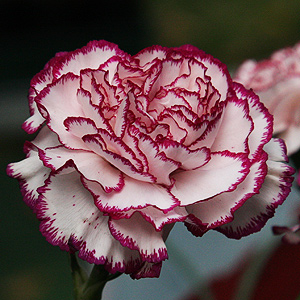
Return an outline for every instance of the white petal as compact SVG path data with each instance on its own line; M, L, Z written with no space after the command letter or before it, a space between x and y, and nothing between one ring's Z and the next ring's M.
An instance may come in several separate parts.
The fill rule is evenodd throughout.
M211 147L211 151L221 151L228 150L235 153L242 152L246 152L248 148L248 137L251 132L253 128L253 124L251 119L249 116L249 110L248 105L246 101L228 101L224 109L222 119L222 123L218 129L218 133Z
M179 222L184 221L188 214L185 207L180 207L178 206L167 212L163 212L163 211L153 206L148 206L141 209L135 210L137 209L132 209L127 211L119 212L115 214L110 214L114 219L129 218L137 211L149 222L154 226L157 231L163 230L163 236L164 240L166 239L164 233L165 233L166 225L170 224L174 225L175 222Z
M166 246L163 240L162 236L162 232L156 231L154 227L143 218L139 213L135 213L128 219L110 220L109 225L110 229L114 237L125 247L127 247L133 250L137 250L140 252L142 259L149 262L156 263L164 260L168 258Z
M176 161L170 159L163 154L165 153L159 153L159 149L156 143L151 140L150 138L145 135L140 135L138 142L138 148L145 156L147 160L147 164L150 174L154 175L156 179L156 183L161 184L170 185L171 183L170 178L170 174L177 169L181 165Z
M66 74L70 72L74 74L78 75L82 69L97 69L101 65L108 61L111 58L116 55L120 57L126 57L126 54L118 48L115 44L104 41L92 41L84 47L80 49L68 53L60 68L56 71L61 75Z
M228 91L228 80L230 77L228 71L223 64L218 63L214 60L212 62L211 57L207 56L206 58L201 61L207 68L206 75L210 76L210 81L211 79L212 84L218 91L220 95L220 101L224 101L227 97Z
M165 58L166 56L166 51L167 49L160 46L152 46L154 47L149 47L144 49L132 57L134 61L133 62L137 63L140 67L144 67L144 69L146 69L150 67L154 63L158 61L156 60L161 60Z
M80 117L84 116L82 109L77 100L77 90L79 87L79 83L80 79L71 75L66 75L59 80L45 88L39 95L38 104L44 115L47 120L47 123L50 129L57 133L61 142L69 147L79 149L84 149L85 147L84 143L80 139L69 132L66 129L64 122L68 117Z
M209 198L217 195L223 192L234 190L239 183L243 180L249 171L249 167L245 157L246 156L222 153L215 153L211 155L211 160L202 167L195 170L184 171L176 173L172 176L175 180L174 186L171 190L172 194L180 200L181 206L189 205Z
M286 154L286 147L284 141L280 139L276 138L272 138L264 147L264 149L268 154L268 156L269 160L276 161L288 161L288 158Z
M250 152L248 157L251 159L256 159L256 156L259 156L264 145L271 139L273 131L272 122L272 117L268 111L264 106L259 100L258 96L254 94L250 89L249 91L240 86L235 83L234 87L238 97L241 99L246 99L249 105L249 114L253 121L254 127L249 137L248 142Z
M193 225L186 224L190 231L197 236L201 235L209 229L217 227L233 220L233 212L246 202L245 201L258 192L265 177L267 170L266 163L267 155L265 155L264 159L251 165L250 171L244 181L240 183L234 191L222 193L208 200L187 206L186 208L188 212L198 219L193 219ZM198 221L199 226L195 225Z
M109 217L103 215L94 204L93 198L87 190L83 187L79 175L74 168L70 167L61 172L52 175L48 181L43 191L41 189L42 197L38 207L38 217L41 221L41 231L48 241L54 245L58 245L61 249L69 251L73 248L80 251L78 256L91 263L105 264L107 269L112 273L119 271L128 273L133 271L140 266L140 258L138 252L122 246L111 234L108 227L108 223Z
M176 144L171 145L167 146L161 145L161 150L165 153L167 157L177 162L180 162L182 168L186 170L195 169L201 167L207 163L209 161L210 157L210 152L207 148L203 148L195 150L190 150L182 145L176 143Z
M58 139L57 135L53 132L46 126L45 126L43 127L42 127L35 139L32 142L33 145L40 149L44 149L49 147L53 147L60 146L61 144Z
M90 93L81 89L80 89L77 94L77 100L82 109L84 116L85 116L90 119L95 123L96 127L100 129L104 129L112 133L113 132L107 120L104 118L103 113L99 108L98 106L95 107L92 102Z
M38 188L44 185L45 180L47 179L50 173L51 169L44 166L42 161L39 158L37 150L30 150L27 158L19 162L9 164L7 170L8 175L18 179L20 184L22 194L27 205L33 209L35 208L39 195L37 191Z
M31 115L22 125L23 131L24 129L27 133L31 134L35 132L40 128L45 121L45 119L40 113L35 102L32 102L31 107L32 111Z
M81 117L67 117L63 122L66 128L66 130L75 136L81 138L85 135L91 134L95 134L99 133L92 119Z
M123 145L117 140L112 146L117 147L123 151L122 154L126 153L127 158L122 155L120 155L114 152L109 150L110 149L106 145L104 141L100 141L102 137L98 136L85 136L83 139L85 143L87 148L103 158L110 163L115 167L122 172L135 179L147 182L154 182L155 180L152 175L146 172L142 172L141 167L141 163L137 160L136 160L132 151L127 151L127 149L122 149ZM140 168L138 169L130 162L134 161ZM108 150L104 149L107 147L109 149ZM117 150L115 148L111 150ZM129 157L131 160L128 159Z
M139 209L148 206L154 206L164 211L168 211L179 204L177 200L169 193L167 189L159 185L140 181L131 178L125 175L125 181L124 186L120 192L114 192L106 193L101 186L95 182L84 180L85 186L90 190L94 197L96 202L95 202L99 209L106 212L120 212L132 209Z
M120 190L124 184L122 175L120 171L112 166L106 161L98 155L91 152L76 150L70 150L62 146L55 148L46 149L41 156L47 166L54 170L58 169L65 165L68 161L72 160L74 163L77 169L86 179L90 180L95 181L101 184L106 192L109 192L113 190Z
M290 191L292 180L291 176L294 172L293 168L283 163L268 161L268 173L259 192L259 194L255 195L246 201L234 214L234 220L227 224L221 226L216 229L229 237L238 239L244 236L260 230L265 224L269 218L273 217L275 210L286 198Z

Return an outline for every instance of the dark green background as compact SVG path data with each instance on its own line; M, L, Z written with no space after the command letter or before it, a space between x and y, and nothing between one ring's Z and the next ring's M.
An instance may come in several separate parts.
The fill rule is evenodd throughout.
M23 159L22 147L25 140L33 140L32 136L27 136L19 127L28 115L25 104L30 78L40 71L46 62L58 51L69 51L84 46L89 40L105 39L118 44L121 49L133 54L145 47L157 44L168 46L177 46L187 43L192 44L217 57L232 69L239 65L244 59L251 58L261 59L277 49L295 44L300 38L300 2L295 0L277 1L219 1L215 0L205 1L182 0L172 1L149 0L131 1L101 1L31 0L27 1L4 0L0 1L0 86L1 120L10 119L9 126L1 123L1 161L0 258L0 300L25 300L29 299L48 300L72 299L71 284L67 254L48 244L38 231L38 222L33 214L22 201L17 181L6 176L5 171L7 163ZM158 299L157 295L153 295L153 299Z

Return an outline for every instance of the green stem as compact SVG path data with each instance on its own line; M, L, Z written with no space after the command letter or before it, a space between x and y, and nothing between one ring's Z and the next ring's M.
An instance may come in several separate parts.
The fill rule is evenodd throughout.
M103 290L107 282L116 278L121 275L121 273L111 274L107 271L105 269L103 265L94 265L94 266L89 276L86 273L79 265L75 254L70 254L70 261L71 265L74 289L75 300L101 300Z

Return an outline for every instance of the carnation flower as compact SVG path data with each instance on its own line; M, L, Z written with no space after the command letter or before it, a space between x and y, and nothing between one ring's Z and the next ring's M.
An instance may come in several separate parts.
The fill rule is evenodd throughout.
M273 216L275 208L284 201L290 191L293 169L281 161L286 161L285 146L281 140L272 138L272 117L255 94L232 80L225 65L216 59L193 46L187 45L178 48L150 47L133 56L121 51L116 45L103 41L94 41L76 51L59 53L46 64L45 68L32 79L29 93L30 117L22 126L29 134L40 130L34 140L25 144L26 160L8 165L8 174L19 180L25 202L32 208L41 222L40 230L49 242L67 251L78 251L79 257L91 263L103 264L110 273L120 272L129 273L134 278L159 276L162 263L168 256L165 242L172 227L176 222L184 222L188 230L198 237L213 228L232 238L238 238L260 230L269 218Z
M268 59L258 62L251 60L245 61L238 69L234 80L242 83L245 87L253 89L259 95L260 99L274 116L274 134L285 140L287 148L288 156L300 150L300 141L299 137L300 133L300 43L292 48L288 48L277 51Z

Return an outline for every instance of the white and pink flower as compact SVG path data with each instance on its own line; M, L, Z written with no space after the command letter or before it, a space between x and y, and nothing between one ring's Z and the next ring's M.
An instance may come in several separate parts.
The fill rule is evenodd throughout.
M237 70L234 80L240 82L247 88L252 88L274 117L274 134L285 140L288 155L295 153L300 149L300 62L300 43L291 48L281 49L272 54L270 58L259 62L252 60L245 61Z
M31 117L22 126L29 134L41 129L34 141L25 143L26 160L8 165L8 175L19 179L25 202L34 210L41 222L40 230L50 243L68 251L78 251L79 257L91 263L102 264L112 273L118 271L128 273L134 278L159 276L162 262L168 257L165 241L174 223L183 222L194 235L200 236L210 229L215 229L232 238L238 238L260 230L269 218L273 216L275 208L284 201L290 191L293 169L282 162L287 159L283 141L272 138L272 117L256 95L231 79L226 67L216 59L192 46L187 45L178 48L150 47L133 56L126 54L115 45L104 41L93 41L81 49L57 54L32 80L29 95Z

